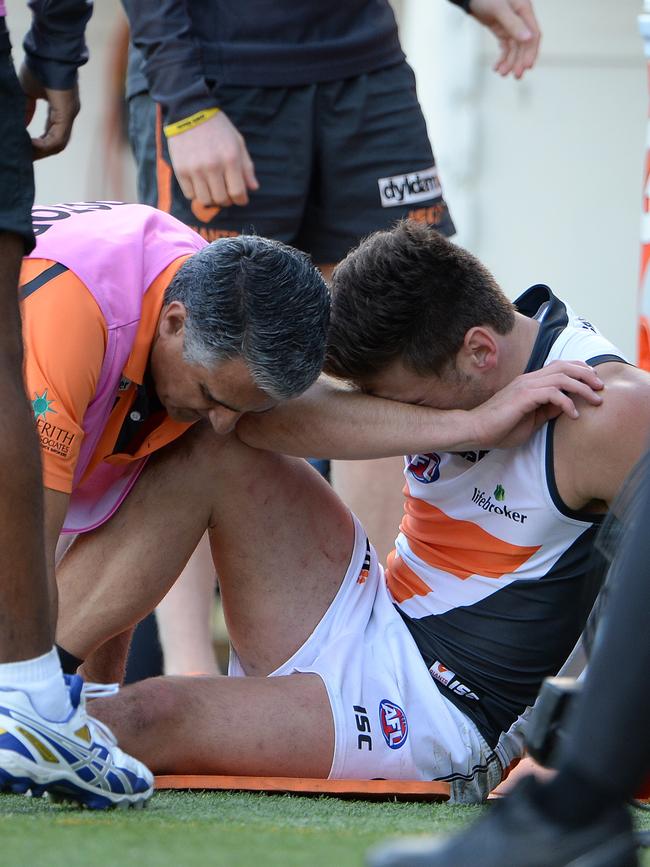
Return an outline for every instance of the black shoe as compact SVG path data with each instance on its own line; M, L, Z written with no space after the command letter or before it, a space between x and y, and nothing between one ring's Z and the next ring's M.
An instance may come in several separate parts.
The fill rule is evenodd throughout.
M367 867L638 867L636 844L630 817L625 806L614 808L588 827L568 829L548 820L535 804L535 793L540 784L531 777L523 780L509 795L489 809L488 814L464 832L452 838L416 838L392 842L375 847L367 856Z

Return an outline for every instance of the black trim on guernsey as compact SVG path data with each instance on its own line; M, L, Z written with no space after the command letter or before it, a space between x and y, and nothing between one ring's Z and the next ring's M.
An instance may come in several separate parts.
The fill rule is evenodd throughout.
M583 522L590 522L599 525L604 519L606 515L583 510L574 510L564 503L559 493L557 486L554 469L554 456L553 447L555 427L557 419L554 419L548 422L545 447L545 474L549 493L557 510L566 517Z
M513 302L519 313L533 319L542 306L548 303L548 307L540 322L540 328L524 373L537 370L543 367L552 346L562 332L568 325L568 314L565 305L553 293L549 287L544 284L536 284L525 292Z
M615 362L619 362L627 365L631 364L627 360L614 354L604 354L587 359L585 363L593 367L597 366L604 363Z
M70 269L60 263L55 263L29 282L20 287L19 294L19 300L22 301L24 300L48 282L63 273Z

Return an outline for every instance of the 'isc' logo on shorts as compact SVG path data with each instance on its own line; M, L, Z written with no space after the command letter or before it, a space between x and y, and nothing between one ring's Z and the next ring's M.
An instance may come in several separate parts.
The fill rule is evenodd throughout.
M384 737L389 748L393 749L397 749L403 746L406 741L408 734L408 725L405 712L397 705L385 699L380 702L379 711L380 726Z

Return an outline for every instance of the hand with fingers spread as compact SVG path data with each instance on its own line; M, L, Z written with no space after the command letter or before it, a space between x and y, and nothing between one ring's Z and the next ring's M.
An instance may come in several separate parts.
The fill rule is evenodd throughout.
M240 206L248 203L248 192L259 189L253 163L248 152L244 139L222 110L215 115L189 130L168 137L168 149L174 171L184 196L190 200L198 200L202 205L225 207L235 204Z
M526 70L531 69L537 58L541 36L540 30L530 0L470 0L469 13L493 32L499 42L501 53L493 68L497 72L504 77L512 73L516 79L520 79Z
M574 419L579 417L576 400L581 399L592 405L599 405L603 399L599 392L604 386L596 371L587 364L577 361L554 361L539 370L520 375L471 413L474 417L475 431L474 440L479 448L510 447L520 445L528 439L536 429L546 422L564 413Z
M73 123L80 109L78 87L76 82L72 88L59 90L44 86L25 63L19 71L19 80L27 101L26 126L30 123L33 117L38 99L43 99L49 104L45 128L43 135L32 138L32 155L35 160L59 153L65 148L70 138Z

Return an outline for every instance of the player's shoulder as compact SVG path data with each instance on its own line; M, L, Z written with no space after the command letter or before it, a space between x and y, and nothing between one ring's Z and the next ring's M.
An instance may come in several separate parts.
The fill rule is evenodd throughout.
M650 373L619 361L609 361L597 366L598 373L604 384L602 404L595 406L577 401L580 417L576 420L563 417L557 420L554 446L556 472L565 490L565 501L572 500L577 508L592 500L610 502L624 479L650 442Z

